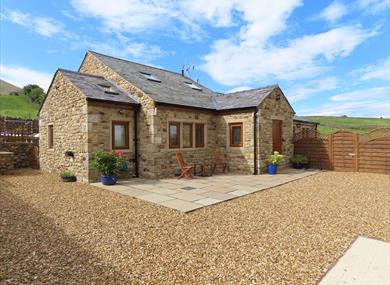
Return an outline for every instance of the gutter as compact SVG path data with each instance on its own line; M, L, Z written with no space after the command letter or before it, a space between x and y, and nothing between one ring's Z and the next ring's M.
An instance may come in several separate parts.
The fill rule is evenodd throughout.
M257 175L258 174L258 170L257 155L258 157L257 148L257 117L258 109L255 110L253 117L253 130L254 148L254 171L253 175Z
M134 154L135 172L135 177L139 178L139 169L138 150L138 122L139 106L136 106L134 109Z

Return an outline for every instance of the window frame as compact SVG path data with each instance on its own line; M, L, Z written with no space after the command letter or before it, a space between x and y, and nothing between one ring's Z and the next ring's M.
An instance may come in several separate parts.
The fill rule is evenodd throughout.
M129 149L130 145L129 141L129 122L127 121L112 121L111 124L111 146L112 150L125 150ZM115 143L115 125L119 125L124 126L125 134L125 145L120 146L116 146Z
M229 146L232 147L243 147L243 123L241 122L237 122L235 123L229 123ZM235 127L240 127L240 144L234 144L233 141L233 128L237 128Z
M203 123L195 123L195 129L194 127L195 133L195 148L201 148L205 147L205 124ZM198 146L196 139L196 131L197 127L198 127L201 126L202 130L201 136L202 140L202 144L199 144Z
M168 127L168 134L169 148L172 149L176 149L181 147L181 123L179 122L169 122ZM171 126L176 126L176 144L172 144L171 137Z
M47 129L47 139L48 143L47 145L48 149L54 149L54 125L52 124L48 124Z
M193 135L193 129L194 131L193 123L183 122L182 125L182 131L184 136L184 126L190 126L190 146L184 146L184 137L182 140L182 145L183 143L182 147L185 148L193 148L194 143L193 140L194 136Z

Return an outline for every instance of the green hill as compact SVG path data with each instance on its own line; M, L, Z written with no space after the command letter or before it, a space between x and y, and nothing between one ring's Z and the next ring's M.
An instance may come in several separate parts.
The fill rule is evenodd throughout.
M30 118L34 119L37 118L37 114L39 106L31 102L29 98L24 95L0 95L0 115L19 118Z
M386 127L390 127L390 118L369 118L349 117L317 116L308 116L303 118L307 119L307 120L320 123L318 127L318 131L323 134L333 133L339 130L347 130L360 133L369 131L376 128Z
M11 93L17 93L22 91L22 89L16 86L1 79L0 80L0 94L5 94L7 95Z

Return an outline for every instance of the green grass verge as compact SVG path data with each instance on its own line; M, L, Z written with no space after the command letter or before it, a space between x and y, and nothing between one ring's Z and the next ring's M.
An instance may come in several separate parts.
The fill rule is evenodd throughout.
M370 118L345 117L334 117L314 116L309 117L304 117L311 121L321 123L318 127L318 131L322 134L328 134L333 133L340 130L346 130L354 132L362 133L367 132L373 129L377 128L386 127L390 127L390 119Z
M11 117L20 118L29 118L33 119L37 118L37 114L39 107L38 105L31 102L26 96L22 95L17 96L7 95L0 95L0 115Z

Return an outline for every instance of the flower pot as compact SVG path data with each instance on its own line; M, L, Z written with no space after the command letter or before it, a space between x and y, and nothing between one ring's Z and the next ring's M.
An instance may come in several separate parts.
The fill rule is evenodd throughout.
M302 168L307 169L309 168L309 163L302 163Z
M77 176L68 176L66 177L61 177L62 182L75 182L77 180L76 177Z
M277 165L272 164L268 164L267 169L269 174L274 175L277 173Z
M296 169L302 169L303 165L300 163L295 163L297 162L293 163L293 168Z
M112 185L116 184L117 180L117 179L116 175L104 176L102 174L101 179L101 183L104 185Z

